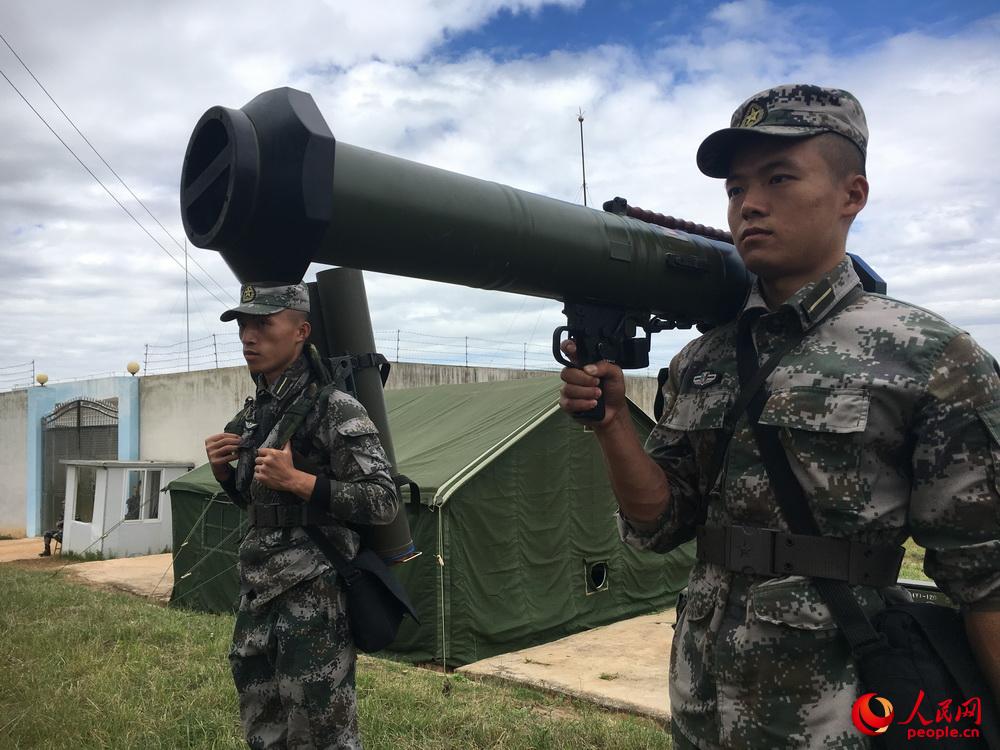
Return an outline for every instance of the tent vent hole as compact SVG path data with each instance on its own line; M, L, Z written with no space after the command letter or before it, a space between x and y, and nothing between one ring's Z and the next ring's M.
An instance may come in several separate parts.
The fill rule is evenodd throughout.
M585 561L584 566L586 589L587 596L608 589L608 564L606 560L601 560L597 561Z

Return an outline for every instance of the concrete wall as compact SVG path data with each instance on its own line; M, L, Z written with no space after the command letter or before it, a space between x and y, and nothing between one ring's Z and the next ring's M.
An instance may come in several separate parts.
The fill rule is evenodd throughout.
M199 465L205 462L204 440L207 436L221 432L226 424L244 404L246 398L254 394L255 388L245 366L140 377L140 422L142 426L139 447L139 459L144 460L189 462Z
M18 537L24 536L26 531L26 511L25 500L27 489L27 389L0 393L0 477L4 478L0 484L0 534Z
M139 458L143 460L170 461L188 461L199 465L205 461L204 438L219 432L254 392L254 386L244 366L189 372L140 377L140 422L142 426L139 447ZM462 383L502 381L527 377L552 376L554 372L405 363L393 364L387 387L391 389ZM629 377L628 394L645 411L651 415L656 386L655 379Z
M26 443L26 488L23 496L26 500L26 532L29 537L41 534L41 508L43 449L42 418L52 412L57 404L83 398L98 400L118 398L118 460L136 460L139 447L139 383L137 377L125 376L73 382L49 384L44 387L33 387L27 390ZM0 516L0 526L5 525L5 519Z
M0 534L15 536L40 534L41 452L41 418L52 411L56 403L81 397L98 398L119 397L119 460L148 460L189 462L200 466L204 461L204 437L221 431L255 388L244 366L219 369L132 378L113 378L58 384L0 393L0 529ZM459 383L499 381L550 375L554 372L405 363L395 363L388 382L388 388L406 388ZM645 411L651 415L656 386L652 378L629 378L628 395Z

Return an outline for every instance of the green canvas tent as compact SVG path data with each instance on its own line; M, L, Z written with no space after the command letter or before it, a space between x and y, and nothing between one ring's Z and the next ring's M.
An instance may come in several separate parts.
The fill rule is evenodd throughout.
M538 377L521 380L385 391L390 423L400 471L421 486L420 502L406 505L414 542L423 555L394 569L421 615L421 626L407 619L391 650L408 661L443 661L455 666L555 639L590 628L671 606L686 581L693 558L689 546L666 555L640 552L620 543L613 515L616 507L596 440L558 410L558 377ZM173 502L189 507L175 510L175 549L180 549L173 600L184 605L212 609L231 609L236 595L234 546L241 535L241 514L223 498L206 465L171 484ZM632 404L632 418L642 437L650 432L653 422ZM203 526L205 533L183 526L180 519ZM206 512L204 498L216 496Z
M246 527L246 514L231 502L213 476L210 465L206 463L168 484L173 519L174 583L170 601L172 605L210 612L235 612L238 595L237 550Z

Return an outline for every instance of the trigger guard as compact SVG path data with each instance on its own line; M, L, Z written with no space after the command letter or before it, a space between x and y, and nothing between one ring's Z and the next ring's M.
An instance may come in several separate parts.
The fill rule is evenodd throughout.
M577 367L574 363L565 357L561 349L562 340L561 335L564 331L567 333L571 333L569 326L559 326L554 330L553 335L552 352L555 359L558 363L568 367Z

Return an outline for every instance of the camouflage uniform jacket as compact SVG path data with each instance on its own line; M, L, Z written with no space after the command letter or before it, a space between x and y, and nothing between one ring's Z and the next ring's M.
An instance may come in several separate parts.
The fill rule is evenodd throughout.
M860 283L848 259L824 278L808 285L771 313L755 285L740 316L765 308L752 330L762 364L792 330L811 329L808 335L786 355L765 383L769 394L760 421L777 427L791 465L810 500L810 508L824 535L898 546L910 535L926 549L924 571L955 601L978 608L1000 607L1000 478L1000 383L993 359L967 335L926 310L879 295L865 294L830 317L830 307ZM854 665L827 608L808 578L792 576L773 578L730 572L719 566L698 561L690 574L688 603L676 627L672 648L669 686L673 716L682 732L703 748L867 747L867 740L851 726L851 705L860 693ZM744 415L737 424L722 470L712 488L707 475L725 413L738 392L734 321L691 342L673 359L664 392L666 411L647 442L647 451L667 475L673 501L660 519L644 524L619 516L622 539L636 547L665 552L693 538L696 524L753 526L787 530ZM870 615L883 606L881 594L874 588L857 586L854 593Z
M294 464L300 470L328 478L329 495L318 499L315 492L309 502L323 502L333 517L344 523L322 528L346 558L352 559L357 551L360 536L348 525L389 523L398 510L397 492L390 474L391 468L378 437L378 431L361 404L348 394L335 390L326 398L315 403L291 438ZM275 444L275 428L283 413L296 399L315 396L317 382L305 357L298 358L270 387L263 375L256 376L256 397L227 426L226 431L243 435L244 442L234 480L223 485L233 502L244 507L250 503L277 504L298 504L303 501L290 493L273 491L252 478L257 447L282 448ZM239 548L241 593L250 595L252 607L259 607L300 582L315 577L333 566L300 527L286 529L250 528Z

